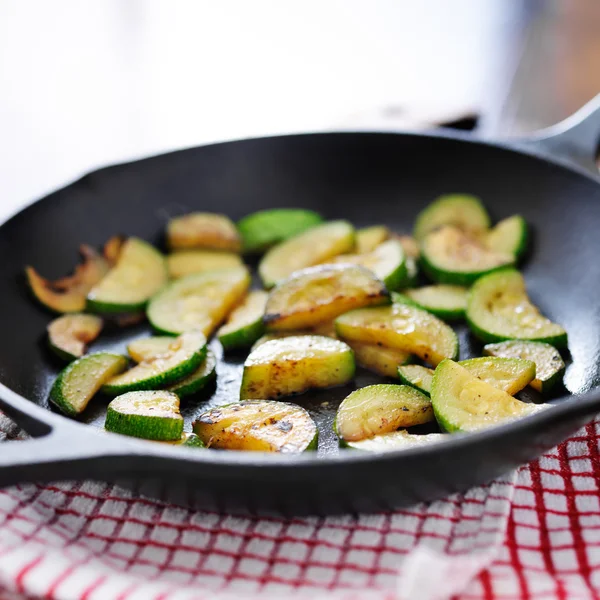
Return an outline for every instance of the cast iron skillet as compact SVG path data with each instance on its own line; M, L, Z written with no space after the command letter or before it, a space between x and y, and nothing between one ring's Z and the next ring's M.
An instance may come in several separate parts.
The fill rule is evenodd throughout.
M476 141L460 133L409 134L373 132L318 133L236 141L190 149L96 171L22 211L0 227L0 406L33 436L32 440L1 445L0 454L0 486L21 482L87 478L109 481L139 481L143 492L223 510L243 509L292 513L379 510L434 499L490 480L549 449L600 412L600 179L592 161L600 133L600 96L570 120L517 147ZM47 409L48 389L59 367L45 349L44 330L50 318L29 297L22 278L23 265L32 264L48 277L64 274L72 268L80 242L101 245L110 235L121 232L159 242L167 217L192 210L220 211L237 218L261 208L290 206L317 209L330 218L348 218L359 226L383 222L400 231L409 231L418 211L439 194L458 191L480 195L496 220L520 212L533 227L534 235L525 273L531 295L547 315L567 327L572 363L566 375L566 391L555 407L529 418L475 434L449 437L444 444L379 455L338 450L330 425L335 408L351 387L304 395L295 400L310 407L322 431L320 451L299 456L188 450L107 434L85 424L102 425L106 401L96 399L79 424ZM184 412L187 422L204 407L237 399L242 356L219 363L219 387L210 400L185 404ZM125 339L149 333L145 325L136 329L109 335L93 348L124 350ZM480 345L460 326L461 358L480 352ZM355 383L362 386L375 380L362 372Z

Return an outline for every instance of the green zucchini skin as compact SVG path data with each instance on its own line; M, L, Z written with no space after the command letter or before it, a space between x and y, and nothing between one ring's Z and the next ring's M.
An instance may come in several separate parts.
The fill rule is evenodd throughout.
M446 321L453 321L463 319L465 315L466 307L466 296L467 290L455 291L456 289L460 290L459 286L453 286L435 285L422 288L417 288L413 290L405 290L403 296L413 301L415 305ZM447 288L454 288L451 293L460 293L461 301L455 303L450 307L434 306L433 302L428 303L418 298L421 290L425 291L427 289L433 291L441 296L445 294Z
M49 399L52 403L68 416L75 417L85 410L93 395L99 391L103 382L126 369L127 365L127 358L120 355L108 353L96 353L87 355L72 362L60 372L51 389ZM73 380L83 376L88 382L93 384L86 397L74 398L72 393L81 393L81 386L77 384L74 390L68 389Z
M181 398L197 394L206 389L208 385L216 380L216 356L209 348L206 352L206 356L199 368L190 375L169 386L167 389L172 392L177 394Z
M144 391L136 391L127 393L117 397L108 405L105 425L105 429L111 432L138 438L157 441L176 441L182 438L184 421L179 412L179 400L176 395L168 392ZM161 414L156 415L136 413L137 406L130 410L121 408L121 405L145 396L151 406L152 399L157 395L167 395L172 397L173 408L169 415Z
M413 236L420 242L433 230L444 225L454 225L467 232L472 233L486 232L491 224L490 218L480 199L468 194L448 194L439 197L419 213L416 219Z
M524 257L528 246L529 238L529 231L527 223L521 215L514 215L501 221L488 233L487 242L488 247L495 251L508 252L514 255L516 260L519 261ZM507 228L509 233L513 234L512 244L505 238L498 238L498 232L506 233Z
M409 367L409 371L413 368L421 365L402 365L398 367L398 376L402 384L413 388L425 395L425 396L430 397L430 386L422 385L417 384L411 379L407 376L406 370L402 367ZM422 367L425 371L429 373L433 376L434 370L426 367Z
M505 263L486 270L466 272L443 269L438 268L433 261L432 262L424 251L420 258L420 264L424 273L433 281L442 284L448 284L469 287L481 277L494 273L513 265L510 263Z
M260 253L266 251L272 246L323 222L323 218L316 212L304 209L270 209L253 213L241 219L237 225L243 241L243 250L247 253Z
M562 382L566 367L564 362L557 349L547 343L528 341L513 340L509 341L486 345L483 350L484 354L490 356L523 358L535 362L537 371L536 377L529 385L545 396L551 395Z
M484 327L480 322L486 318L486 314L482 310L482 299L488 294L494 285L500 293L510 286L521 288L525 300L529 301L522 275L513 268L506 268L478 280L470 290L467 303L466 320L473 334L486 344L514 340L521 340L547 343L557 348L566 348L568 340L567 332L557 324L552 324L555 330L552 334L531 336L523 332L513 331L513 332L493 330L489 327Z
M186 354L182 354L181 361L166 368L150 373L145 372L144 368L146 364L144 361L120 376L113 378L103 385L102 391L106 394L114 396L130 392L146 390L156 390L175 383L185 377L189 376L200 367L206 356L207 350L205 337L197 332L190 332L181 336L193 341L194 336L200 340L195 350L187 349ZM130 373L139 372L140 376L136 379L127 379Z

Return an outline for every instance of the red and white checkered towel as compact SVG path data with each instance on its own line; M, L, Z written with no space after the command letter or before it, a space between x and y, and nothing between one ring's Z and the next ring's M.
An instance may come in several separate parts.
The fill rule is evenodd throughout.
M600 598L600 424L590 424L567 442L535 462L490 485L428 505L386 513L326 518L244 518L190 510L138 497L114 486L87 482L50 485L24 485L0 491L0 600L39 598L95 600L153 600L306 598L439 600L453 597L472 600L484 598L586 599Z

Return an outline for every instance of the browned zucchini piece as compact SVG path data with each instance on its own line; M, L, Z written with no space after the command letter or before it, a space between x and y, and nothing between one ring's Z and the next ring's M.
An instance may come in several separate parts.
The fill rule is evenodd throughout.
M188 249L201 248L239 252L242 248L242 241L236 226L227 216L220 214L196 212L171 219L168 224L167 231L168 244L173 249Z
M84 261L75 268L73 275L51 281L44 278L31 266L26 267L26 274L29 286L36 299L45 307L57 313L65 313L82 312L86 306L86 298L88 293L108 272L109 266L106 260L92 248L84 244L80 248L80 253Z
M52 321L47 327L48 338L50 347L57 355L66 360L71 361L84 355L88 344L96 339L102 330L103 322L99 316L76 313L64 315Z

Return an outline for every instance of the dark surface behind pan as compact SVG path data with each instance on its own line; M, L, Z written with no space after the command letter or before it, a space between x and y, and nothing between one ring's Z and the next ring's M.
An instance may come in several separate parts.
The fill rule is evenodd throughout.
M290 136L231 142L183 151L97 171L23 211L0 228L0 332L0 381L15 394L0 389L7 410L36 435L53 432L35 441L2 446L0 485L28 480L84 477L111 480L126 478L145 481L146 491L182 493L177 502L193 497L214 508L233 509L233 505L297 512L329 512L378 509L433 498L487 481L557 443L597 411L600 376L600 184L585 172L506 148L468 141L460 136L369 133L338 133ZM99 245L116 232L137 235L159 244L168 217L193 210L219 211L236 218L258 209L290 206L316 209L329 218L347 218L359 226L383 223L400 232L410 232L416 213L440 193L466 192L481 196L495 220L520 212L532 226L533 236L524 271L532 297L546 315L566 326L572 358L564 383L572 395L597 390L581 400L560 401L562 406L544 415L433 447L378 457L339 451L330 427L335 408L352 387L306 394L293 400L310 408L321 428L320 456L276 457L236 453L186 451L94 432L22 400L17 394L46 409L48 390L60 366L45 349L44 331L51 317L30 300L22 276L23 265L32 264L48 277L64 275L71 269L80 243ZM206 407L237 399L243 354L219 363L219 386L210 400L186 402L183 412L188 422ZM108 348L123 351L126 340L150 332L145 326L105 335L93 350ZM460 325L461 359L480 353L481 346ZM102 427L106 401L94 401L81 422ZM355 381L358 387L378 380L362 371Z

